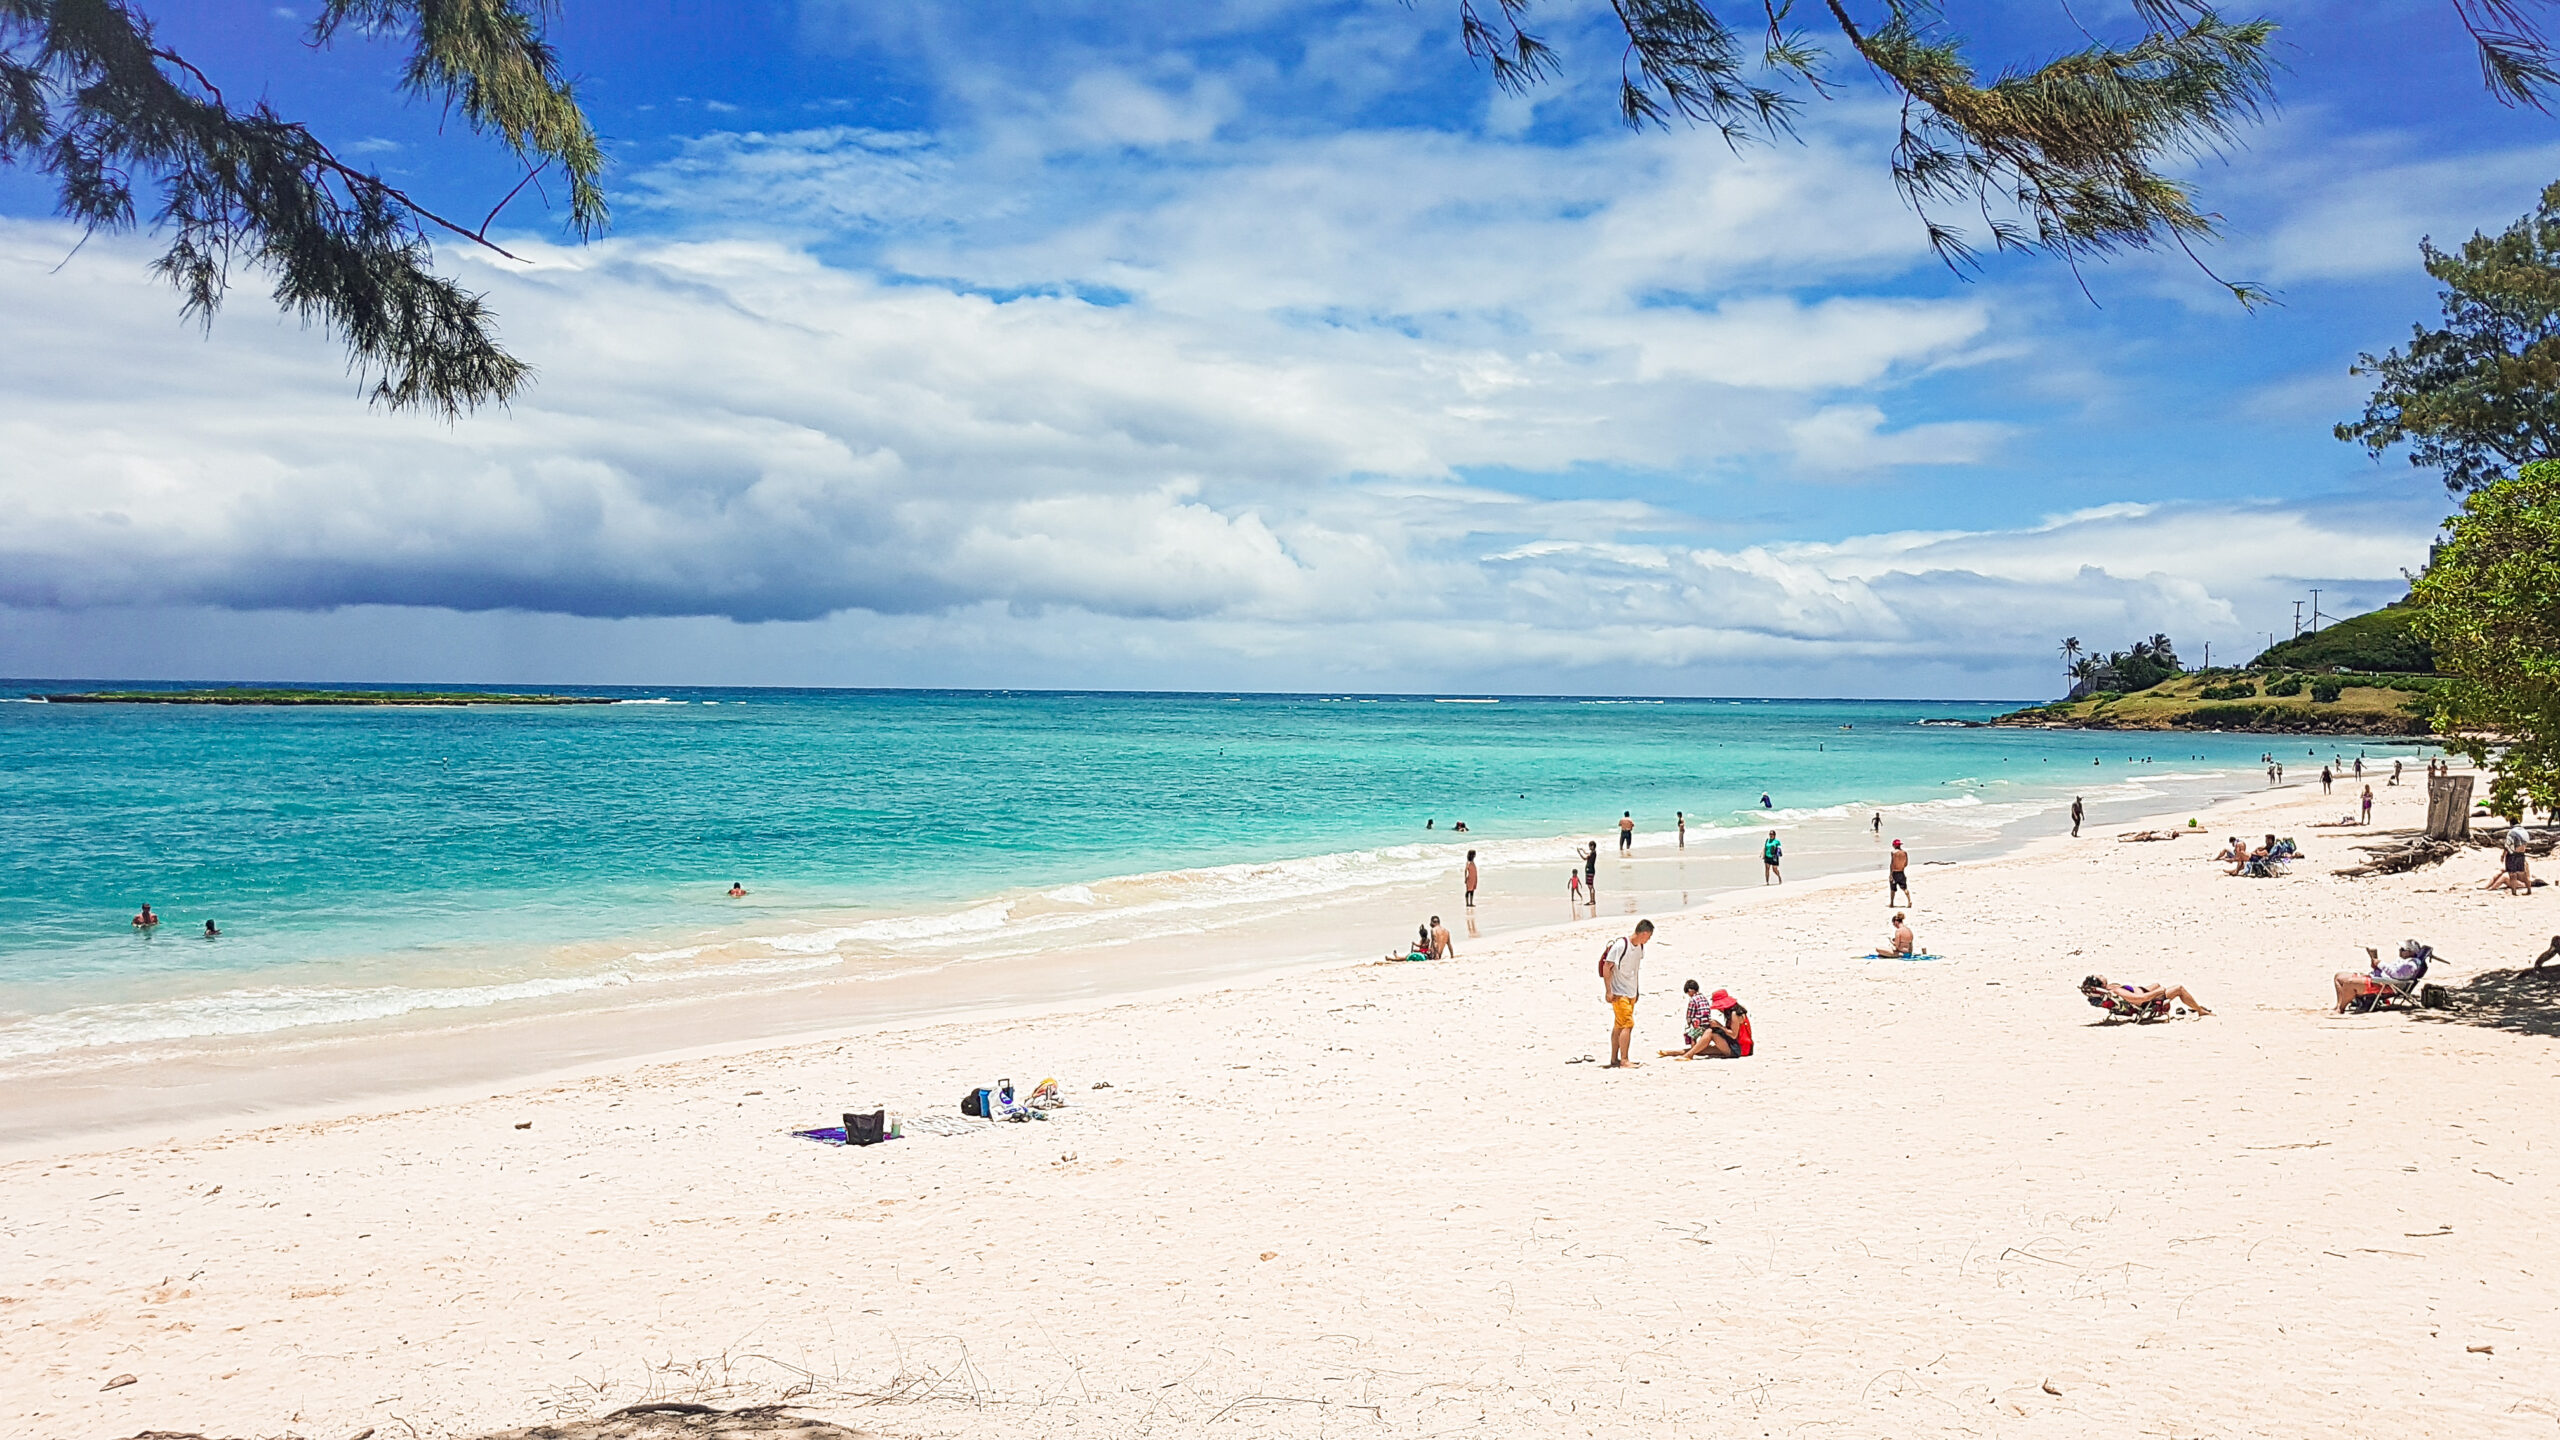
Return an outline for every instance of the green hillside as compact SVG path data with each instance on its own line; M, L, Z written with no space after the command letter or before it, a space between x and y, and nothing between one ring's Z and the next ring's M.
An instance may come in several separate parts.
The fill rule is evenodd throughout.
M2136 693L2102 692L2083 699L2033 707L1997 717L1992 724L2123 730L2187 729L2416 736L2430 733L2429 696L2439 680L2404 676L2308 676L2297 672L2261 677L2228 670L2187 674Z
M2403 604L2396 603L2279 644L2267 650L2250 663L2251 669L2320 672L2334 670L2367 673L2433 673L2433 656L2425 641L2410 632L2410 613Z

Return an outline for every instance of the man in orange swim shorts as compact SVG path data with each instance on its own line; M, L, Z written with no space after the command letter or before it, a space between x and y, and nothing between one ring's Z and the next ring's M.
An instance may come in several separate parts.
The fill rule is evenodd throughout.
M1605 950L1599 965L1605 997L1613 1012L1610 1068L1632 1068L1636 1063L1629 1059L1636 1003L1640 996L1640 968L1644 950L1655 929L1650 920L1639 920L1629 937L1614 942Z

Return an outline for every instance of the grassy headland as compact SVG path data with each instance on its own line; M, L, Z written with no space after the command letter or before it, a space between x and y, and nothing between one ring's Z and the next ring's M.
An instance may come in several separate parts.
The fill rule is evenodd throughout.
M2427 693L2439 682L2432 676L2256 674L2234 670L2185 673L2131 694L2103 690L2084 698L2031 707L1997 717L1992 724L2131 730L2191 729L2384 735L2431 734Z
M610 697L488 692L431 692L223 687L193 690L111 691L42 695L49 703L106 704L332 706L371 706L564 705L613 703Z

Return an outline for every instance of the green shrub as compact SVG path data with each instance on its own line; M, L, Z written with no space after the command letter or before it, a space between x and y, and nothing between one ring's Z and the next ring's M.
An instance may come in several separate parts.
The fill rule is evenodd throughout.
M2344 688L2344 682L2335 676L2323 676L2312 681L2310 687L2312 699L2316 703L2333 703L2339 700Z
M2211 704L2195 706L2188 714L2187 723L2201 727L2245 730L2255 728L2280 716L2282 712L2268 707L2244 704Z
M2120 701L2124 696L2125 692L2112 690L2096 691L2090 698L2100 707Z
M2205 686L2199 692L2199 698L2210 701L2224 701L2255 698L2258 693L2258 685L2252 681L2244 679L2227 684Z
M2270 697L2288 697L2301 695L2306 685L2302 676L2291 674L2280 674L2269 679L2266 684L2264 693Z

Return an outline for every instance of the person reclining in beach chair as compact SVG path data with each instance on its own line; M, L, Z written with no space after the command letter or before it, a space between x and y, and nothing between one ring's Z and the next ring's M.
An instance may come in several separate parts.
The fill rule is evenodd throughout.
M2420 1003L2420 988L2432 960L2432 949L2413 938L2404 941L2394 962L2380 962L2376 949L2365 947L2370 966L2366 972L2340 972L2333 977L2337 1014L2362 1013Z
M2084 978L2080 989L2089 1004L2106 1012L2107 1021L2127 1019L2145 1023L2170 1018L2173 1001L2199 1016L2212 1015L2184 986L2140 987L2110 983L2104 976L2094 974Z
M2279 878L2284 874L2281 865L2283 858L2275 835L2268 834L2261 845L2249 851L2241 872L2252 878Z

